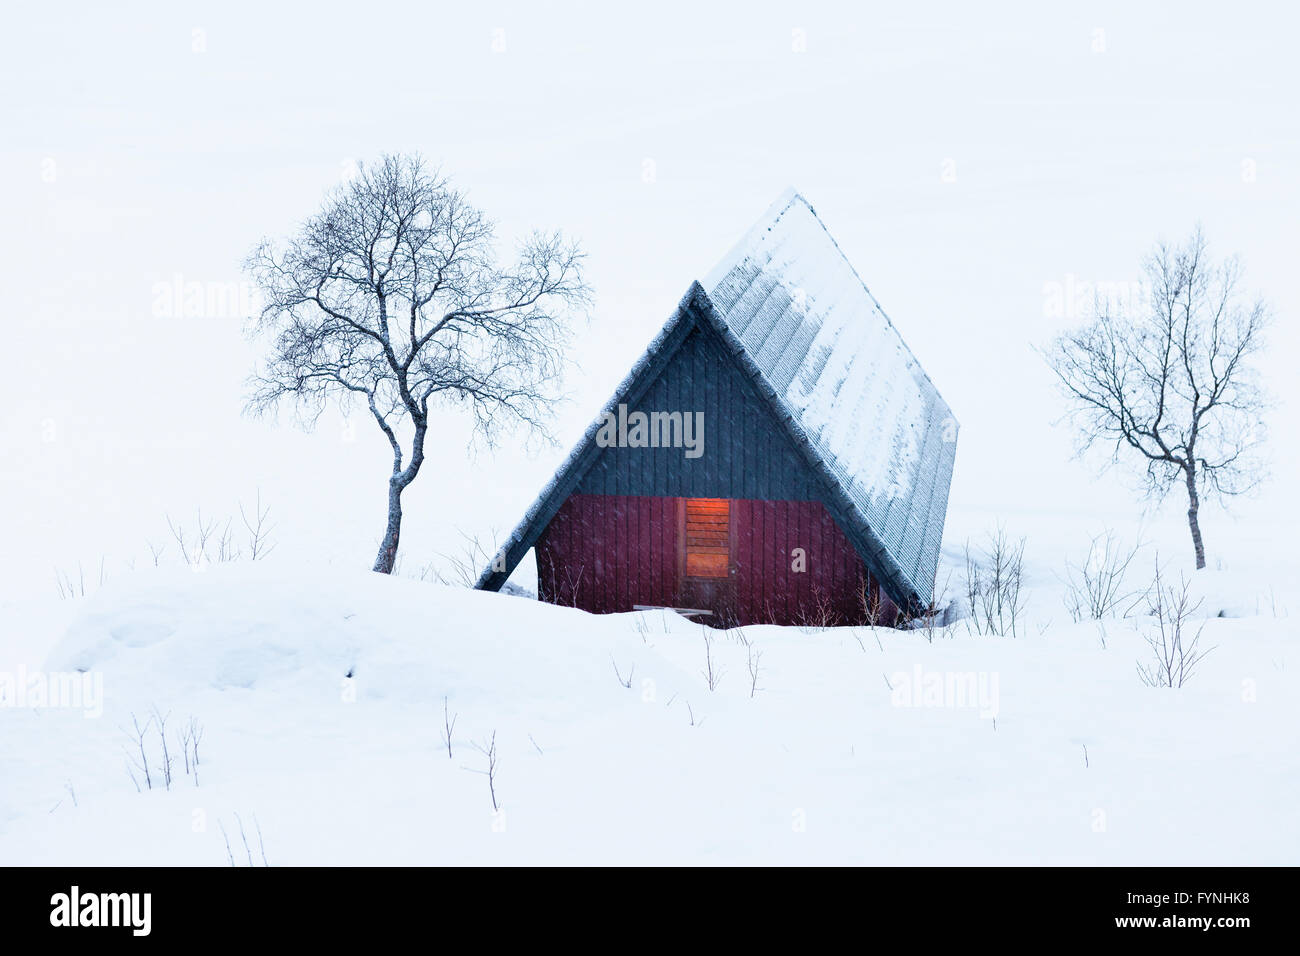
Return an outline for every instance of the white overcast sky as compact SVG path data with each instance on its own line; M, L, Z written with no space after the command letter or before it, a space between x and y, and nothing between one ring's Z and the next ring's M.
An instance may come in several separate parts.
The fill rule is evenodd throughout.
M259 490L280 516L285 551L368 565L381 530L387 449L365 420L352 441L336 416L312 434L240 418L241 388L253 357L236 316L157 315L158 283L238 284L242 257L260 236L286 234L357 161L388 151L418 151L437 163L499 224L503 239L533 227L562 228L584 241L597 301L575 345L571 397L555 422L561 447L527 455L512 447L467 455L464 421L445 419L432 463L408 496L407 565L456 548L456 531L508 530L696 277L706 273L786 185L810 200L963 423L949 516L952 534L970 533L1003 516L1033 535L1036 512L1135 520L1133 496L1118 478L1072 461L1047 373L1032 351L1063 325L1044 308L1051 283L1136 280L1140 258L1157 238L1179 239L1201 221L1216 252L1242 255L1249 284L1269 297L1278 315L1264 369L1281 404L1273 416L1274 482L1232 523L1234 548L1296 526L1296 256L1300 213L1300 85L1294 8L1279 4L637 4L304 4L224 3L14 5L0 33L0 155L6 370L0 382L0 598L51 591L56 567L145 560L145 538L165 538L164 512L225 514ZM1216 512L1205 520L1212 556L1230 523Z

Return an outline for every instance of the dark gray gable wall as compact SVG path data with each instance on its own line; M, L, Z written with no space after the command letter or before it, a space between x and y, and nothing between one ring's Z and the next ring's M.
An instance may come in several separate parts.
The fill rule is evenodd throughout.
M702 455L688 458L685 448L602 448L574 490L599 495L735 498L774 500L820 500L819 490L787 432L774 422L768 407L724 350L717 334L693 320L691 330L639 399L627 402L628 412L674 412L697 419L703 414Z

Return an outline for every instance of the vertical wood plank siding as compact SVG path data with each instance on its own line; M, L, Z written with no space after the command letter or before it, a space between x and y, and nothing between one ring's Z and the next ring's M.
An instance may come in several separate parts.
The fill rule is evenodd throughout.
M665 496L614 496L577 493L569 497L536 544L540 598L553 603L576 606L594 613L627 612L637 605L679 606L677 498ZM733 555L735 594L733 605L718 609L718 624L847 624L865 621L859 588L870 581L866 567L820 502L734 499L730 507L736 530ZM803 549L806 571L795 571L795 549Z

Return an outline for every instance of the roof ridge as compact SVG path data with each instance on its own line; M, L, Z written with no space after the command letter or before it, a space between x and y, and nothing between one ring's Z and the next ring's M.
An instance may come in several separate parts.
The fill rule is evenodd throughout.
M883 319L886 325L896 336L917 371L948 409L951 418L951 407L902 335L898 327L871 291L864 279L807 198L792 185L786 187L760 218L753 223L720 261L699 281L707 292L716 287L739 262L758 236L773 229L795 203L801 203L809 212Z

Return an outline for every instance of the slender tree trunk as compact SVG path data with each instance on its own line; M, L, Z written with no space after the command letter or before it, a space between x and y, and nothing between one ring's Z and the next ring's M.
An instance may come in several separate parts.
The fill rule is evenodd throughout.
M421 414L415 421L415 431L410 462L405 469L397 470L401 460L400 453L395 452L394 471L389 481L388 514L386 529L372 571L391 575L395 566L398 552L402 514L401 496L406 487L412 483L418 474L424 460L424 447L427 431L427 423L422 410ZM396 440L390 432L389 437L397 450Z
M401 496L404 486L400 481L401 475L393 475L389 482L388 511L386 530L373 567L373 571L390 575L394 568L398 551L402 515Z
M1205 551L1198 518L1199 506L1199 498L1196 487L1195 470L1189 467L1185 470L1187 491L1189 496L1188 520L1194 547L1197 570L1206 568Z

